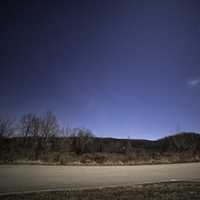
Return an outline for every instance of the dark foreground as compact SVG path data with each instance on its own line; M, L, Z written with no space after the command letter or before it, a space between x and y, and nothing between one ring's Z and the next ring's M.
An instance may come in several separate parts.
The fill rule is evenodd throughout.
M200 200L200 182L169 182L167 183L148 184L124 187L112 187L92 189L81 189L60 191L44 192L39 192L31 193L0 196L0 200L20 200L24 199L29 200L95 200L137 200Z

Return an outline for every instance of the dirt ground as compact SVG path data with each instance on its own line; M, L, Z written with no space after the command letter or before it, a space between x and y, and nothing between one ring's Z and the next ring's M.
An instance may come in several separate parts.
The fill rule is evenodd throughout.
M6 165L0 166L0 193L26 192L35 191L72 189L76 189L98 187L123 186L130 185L150 183L160 182L179 181L196 181L200 180L200 163L190 163L186 164L180 164L158 165L132 166L63 166L50 166Z
M151 184L137 185L130 187L109 187L105 188L87 189L66 190L64 191L41 192L22 194L1 196L1 200L20 200L24 199L29 200L200 200L200 182L171 182L169 183L163 183Z

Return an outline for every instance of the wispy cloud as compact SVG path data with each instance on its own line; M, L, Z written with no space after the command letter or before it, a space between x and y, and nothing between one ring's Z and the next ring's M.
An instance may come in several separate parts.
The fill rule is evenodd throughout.
M192 79L187 82L188 85L192 87L196 87L200 86L200 77L197 78L193 79Z

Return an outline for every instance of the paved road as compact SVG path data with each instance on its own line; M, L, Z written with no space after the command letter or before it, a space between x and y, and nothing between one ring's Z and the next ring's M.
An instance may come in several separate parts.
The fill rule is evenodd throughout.
M193 181L191 180L200 181L200 163L190 163L188 164L157 165L135 166L94 166L87 167L79 166L44 166L4 165L0 166L0 194L4 193L36 191L45 190L53 190L71 188L77 188L109 186L126 185L130 185L142 183L157 182L167 181L184 180Z

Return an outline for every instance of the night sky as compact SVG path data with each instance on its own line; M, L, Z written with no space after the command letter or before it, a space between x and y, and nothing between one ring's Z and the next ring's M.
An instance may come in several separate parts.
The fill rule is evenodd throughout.
M97 136L125 138L138 138L155 139L177 131L200 131L200 0L78 0L52 1L22 0L11 1L0 2L1 19L0 44L0 114L17 118L26 113L31 112L41 114L50 110L55 113L63 126L78 127L85 127L91 129Z

